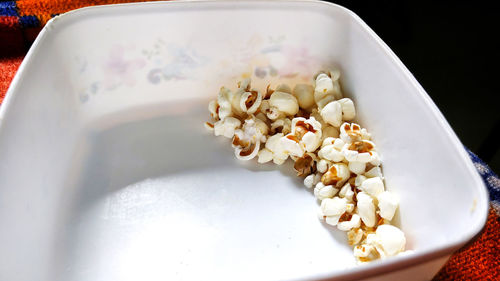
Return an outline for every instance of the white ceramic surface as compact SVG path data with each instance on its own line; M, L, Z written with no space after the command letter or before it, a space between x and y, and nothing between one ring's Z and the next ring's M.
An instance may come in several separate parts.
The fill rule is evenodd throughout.
M86 8L58 16L47 24L26 57L8 92L0 113L0 280L251 280L318 279L423 280L431 278L451 253L475 236L484 225L488 206L487 191L458 139L429 97L396 56L356 15L341 7L321 2L301 1L257 2L165 2ZM358 121L370 130L382 154L387 187L401 198L400 209L396 220L404 231L413 254L356 267L343 233L320 223L315 214L317 203L312 195L290 171L290 164L278 169L272 165L257 166L256 162L244 163L235 160L227 139L212 137L201 124L208 119L207 102L216 95L220 85L234 85L242 75L252 75L256 86L284 79L290 83L307 81L318 69L340 67L345 94L354 99L359 113Z

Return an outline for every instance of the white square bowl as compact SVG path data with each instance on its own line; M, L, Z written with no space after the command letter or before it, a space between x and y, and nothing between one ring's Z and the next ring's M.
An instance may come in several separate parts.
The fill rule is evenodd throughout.
M175 279L250 280L315 279L347 280L364 278L372 280L424 280L432 277L452 253L476 235L485 223L488 206L487 192L460 142L427 94L391 50L353 13L336 5L311 1L257 2L160 2L85 8L56 17L46 25L26 57L8 92L0 113L0 280L171 280ZM241 75L253 75L255 85L263 86L282 80L292 83L308 80L315 72L333 66L341 68L344 92L355 101L359 113L357 121L370 130L382 154L387 188L400 196L400 208L396 221L407 235L408 247L415 253L356 267L344 234L320 223L315 216L317 205L314 198L292 174L290 165L279 169L271 165L260 165L235 161L228 140L210 136L201 125L208 118L207 101L215 97L221 85L234 85Z

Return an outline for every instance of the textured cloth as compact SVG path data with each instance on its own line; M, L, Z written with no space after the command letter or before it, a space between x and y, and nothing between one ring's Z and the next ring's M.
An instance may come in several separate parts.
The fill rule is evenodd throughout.
M62 13L75 9L87 6L133 2L144 2L144 0L24 0L10 1L0 0L0 56L4 56L7 53L23 54L34 40L41 29L46 23L51 18Z
M131 2L142 2L131 0L31 0L4 1L0 0L0 103L2 102L6 91L28 48L42 27L51 17L67 11L85 6L104 4ZM492 172L487 165L471 152L468 152L476 168L487 185L490 194L491 206L487 223L485 228L475 241L455 253L433 280L500 280L500 227L499 219L500 209L500 179Z
M4 98L6 92L9 86L11 81L23 59L23 56L20 56L16 57L12 57L4 58L0 57L0 104L1 104Z

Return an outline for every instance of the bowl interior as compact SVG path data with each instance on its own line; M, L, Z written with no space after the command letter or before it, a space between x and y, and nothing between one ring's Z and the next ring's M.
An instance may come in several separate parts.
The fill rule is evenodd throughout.
M7 231L0 233L1 255L15 257L2 262L0 272L17 273L24 281L40 275L49 280L162 280L182 276L187 279L234 279L275 279L304 278L340 272L355 265L343 233L321 223L315 218L317 204L313 196L292 173L290 163L281 167L238 162L234 157L228 140L211 136L202 126L209 116L206 106L222 85L234 87L241 78L251 76L254 86L261 89L284 81L290 84L306 82L320 69L340 68L345 95L354 99L358 113L357 121L371 132L382 155L387 188L400 196L400 210L395 220L407 235L408 248L420 253L465 240L481 226L485 207L484 192L449 127L420 87L405 69L355 16L340 7L315 2L267 3L244 3L235 6L227 3L156 3L84 9L56 18L46 27L27 60L10 94L0 134L0 201L0 220ZM28 264L31 271L19 270Z

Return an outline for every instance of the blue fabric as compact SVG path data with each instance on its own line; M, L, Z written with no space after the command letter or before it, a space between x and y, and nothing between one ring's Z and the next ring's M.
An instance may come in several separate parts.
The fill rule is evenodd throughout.
M467 149L467 151L476 168L481 176L487 187L488 188L490 200L492 205L497 212L500 213L500 180L498 176L491 170L487 164L482 161L479 157Z
M11 16L18 17L18 13L16 8L16 4L15 1L7 1L5 2L0 2L0 16Z
M41 26L41 24L37 17L35 16L23 16L19 18L19 21L21 25L23 28L36 27Z

